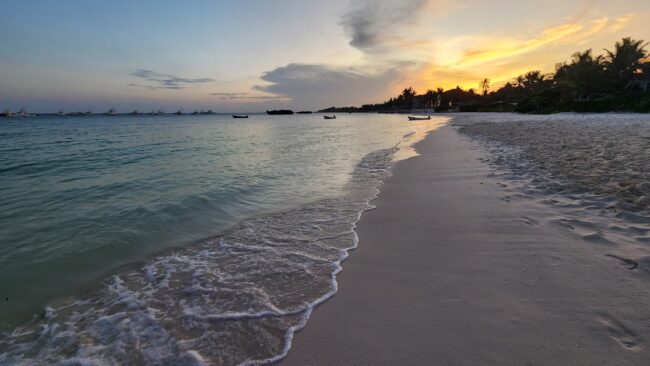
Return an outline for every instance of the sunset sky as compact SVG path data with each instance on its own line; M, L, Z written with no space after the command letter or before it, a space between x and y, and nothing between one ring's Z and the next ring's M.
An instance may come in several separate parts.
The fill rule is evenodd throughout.
M93 109L99 112L114 106L118 111L162 109L173 111L179 108L253 112L273 108L312 109L383 101L409 85L421 92L438 87L478 87L479 80L488 76L496 87L524 72L535 69L552 73L556 62L568 60L574 51L592 48L598 53L624 36L650 40L650 0L597 1L516 0L448 0L308 1L300 0L176 1L0 0L0 109L25 107L34 112Z

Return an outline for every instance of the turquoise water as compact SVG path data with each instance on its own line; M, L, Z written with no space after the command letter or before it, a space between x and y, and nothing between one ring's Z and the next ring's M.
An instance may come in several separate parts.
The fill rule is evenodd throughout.
M282 353L294 329L306 320L313 305L336 290L332 278L341 260L356 243L352 227L373 196L398 145L403 146L439 121L410 123L398 115L340 115L337 120L324 121L321 115L268 116L256 114L245 120L217 115L201 116L120 116L0 118L0 311L3 328L10 331L37 313L35 328L75 323L75 333L97 326L97 320L116 315L115 304L123 304L125 294L138 299L119 314L131 320L110 325L121 336L138 329L144 334L155 318L155 329L165 329L165 341L150 345L157 354L166 354L166 361L200 357L219 340L199 342L181 352L178 339L197 330L188 328L182 335L169 333L179 324L161 321L188 317L197 323L193 327L218 326L220 337L228 336L227 347L209 356L210 364L239 364L254 360L267 360ZM108 363L139 359L142 365L164 361L143 357L138 349L120 356L112 341L98 341L96 335L77 341L76 347L43 351L42 362L62 361L89 352L79 345L97 341L104 349L90 358ZM7 337L0 347L0 360L24 360L22 354L45 349L42 333L38 341ZM239 334L256 334L255 348L231 339ZM282 318L281 324L273 323L276 331L260 337L259 326L267 330L272 326L256 322ZM84 324L74 316L84 312L94 325ZM274 275L278 280L262 284ZM133 304L143 307L137 313ZM183 309L177 315L170 309ZM258 345L268 343L268 349Z

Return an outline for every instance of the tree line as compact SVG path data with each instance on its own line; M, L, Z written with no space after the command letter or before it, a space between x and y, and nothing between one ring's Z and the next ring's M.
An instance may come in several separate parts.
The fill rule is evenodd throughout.
M478 83L478 91L473 88L466 90L459 87L447 90L439 88L419 94L411 87L404 89L399 95L379 104L367 104L360 107L327 108L323 112L390 112L409 111L415 109L428 109L438 111L513 111L527 113L548 113L569 111L588 112L623 111L650 112L650 62L647 42L627 37L616 43L613 50L604 50L604 53L597 55L590 49L573 54L569 61L557 64L553 73L545 74L537 69L518 76L495 90L491 90L491 82L487 77Z

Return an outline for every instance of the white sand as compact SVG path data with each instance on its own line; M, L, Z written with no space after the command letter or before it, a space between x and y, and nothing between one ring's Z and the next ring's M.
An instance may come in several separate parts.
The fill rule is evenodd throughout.
M616 207L628 211L642 211L650 209L650 115L618 114L586 115L566 114L543 116L530 116L511 114L475 114L458 118L454 124L461 126L461 132L474 136L479 136L511 146L519 148L525 157L535 163L534 167L566 179L567 184L563 188L615 195L618 199ZM494 156L505 163L510 159L510 166L522 159L512 151L502 150Z
M487 150L500 149L505 156L516 156L505 147L487 147L456 131L458 127L446 126L435 132L417 146L420 156L398 163L375 203L377 209L364 214L358 226L359 249L352 254L339 277L339 293L315 310L305 329L296 335L292 348L283 365L650 365L650 253L647 247L648 224L603 208L613 203L610 198L588 193L568 195L565 189L549 190L551 177L537 178L536 171L518 157L521 175L504 164L493 165L495 156Z

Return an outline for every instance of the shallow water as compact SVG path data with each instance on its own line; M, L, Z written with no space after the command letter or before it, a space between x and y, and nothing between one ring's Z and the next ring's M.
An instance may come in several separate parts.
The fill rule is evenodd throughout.
M336 291L333 279L348 251L357 244L353 228L359 216L369 205L399 146L405 147L444 119L409 123L400 115L340 115L337 120L324 122L321 115L273 116L256 115L247 120L233 120L230 116L50 117L0 120L0 195L2 203L0 234L0 290L3 299L0 318L7 332L0 343L0 361L34 363L72 362L170 364L239 364L271 360L284 354L293 331L305 322L313 306ZM25 325L31 314L41 311L41 315Z

